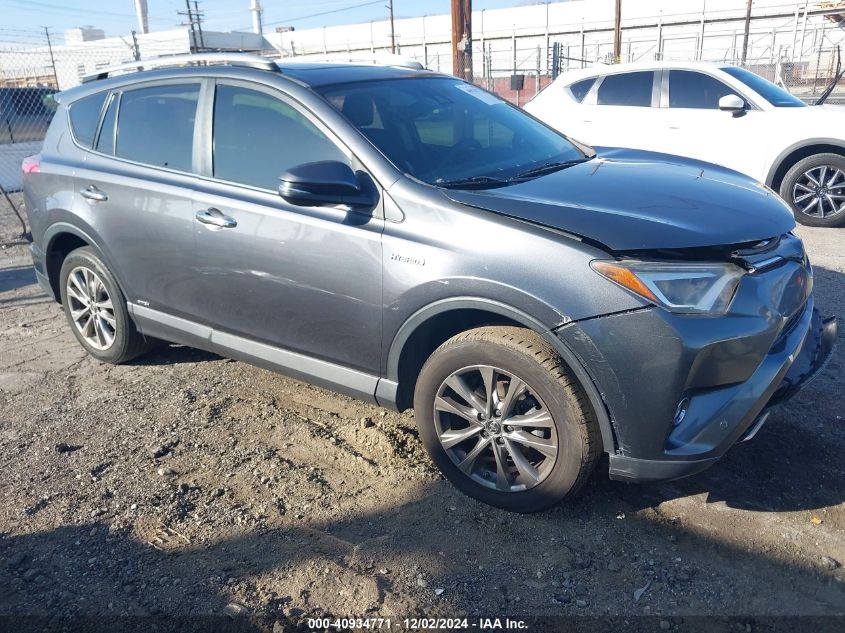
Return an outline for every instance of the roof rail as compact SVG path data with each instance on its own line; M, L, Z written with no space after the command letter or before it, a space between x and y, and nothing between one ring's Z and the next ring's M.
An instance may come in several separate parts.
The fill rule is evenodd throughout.
M304 55L292 57L283 57L276 60L279 64L303 62L308 63L364 64L405 68L413 70L425 70L425 66L421 62L409 57L387 53L362 54L356 53L345 54L341 53L334 53L330 54Z
M254 54L230 52L231 53L206 53L175 55L144 60L139 60L103 68L81 78L82 83L104 79L116 73L149 69L197 65L225 65L254 68L278 73L282 72L274 61Z

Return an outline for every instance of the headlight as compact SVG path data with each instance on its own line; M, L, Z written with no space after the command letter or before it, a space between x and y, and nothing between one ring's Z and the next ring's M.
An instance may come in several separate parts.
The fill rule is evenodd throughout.
M647 300L672 312L702 314L724 314L729 307L741 278L746 273L743 269L733 264L687 263L664 263L627 260L623 261L594 260L590 265L596 272Z

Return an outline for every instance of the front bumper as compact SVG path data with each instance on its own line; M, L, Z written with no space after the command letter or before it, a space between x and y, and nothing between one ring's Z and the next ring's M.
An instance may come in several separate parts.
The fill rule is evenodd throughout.
M617 444L615 451L610 451L610 475L613 479L640 481L676 479L702 471L719 459L732 445L756 433L771 408L791 398L816 375L830 357L836 339L837 327L835 319L821 319L811 295L801 309L770 338L762 331L746 336L728 336L714 320L702 332L686 327L694 321L680 322L657 309L600 318L567 326L558 331L559 336L575 351L594 378L612 417ZM739 365L748 357L762 358L741 382L731 382ZM700 386L704 375L716 386ZM716 332L717 343L703 332ZM768 349L759 357L760 345Z

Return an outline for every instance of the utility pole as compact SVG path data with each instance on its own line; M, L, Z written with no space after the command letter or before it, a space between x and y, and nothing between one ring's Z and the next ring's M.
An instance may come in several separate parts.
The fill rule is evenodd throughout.
M468 81L472 81L473 75L472 55L471 0L451 0L452 33L452 71L454 75Z
M197 36L195 28L195 24L194 15L191 6L191 0L185 0L186 6L186 12L176 12L180 15L187 16L191 35L190 48L190 52L196 52L197 46Z
M139 45L136 35L136 30L131 30L132 43L133 57L135 61L139 61L141 58L140 52Z
M394 13L393 0L389 0L388 8L389 10L390 27L391 45L391 53L394 54L396 53L395 40L394 17Z
M613 56L613 63L620 63L621 59L621 0L615 0L614 29Z
M746 64L750 30L750 25L752 9L752 4L753 0L747 0L747 7L744 28L743 47L742 49L741 62L742 67Z
M49 27L45 26L44 25L44 29L48 46L51 61L51 65L56 86L57 90L59 88L59 84L53 51L51 41L49 30Z
M196 21L196 27L198 32L200 45L200 50L205 50L205 46L204 37L202 29L202 18L203 14L199 9L197 0L194 0L194 14Z

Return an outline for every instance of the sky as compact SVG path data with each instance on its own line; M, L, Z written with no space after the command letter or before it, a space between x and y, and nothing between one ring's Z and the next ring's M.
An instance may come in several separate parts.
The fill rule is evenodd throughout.
M35 39L35 31L47 26L55 33L59 42L63 29L81 26L91 26L105 30L107 35L124 35L137 28L133 0L0 0L0 41L18 40L23 44ZM276 26L290 25L300 29L388 19L387 0L262 0L265 30L272 31ZM199 0L199 8L204 13L203 27L209 30L251 30L250 0ZM147 0L150 31L171 29L186 20L176 12L185 10L185 0ZM396 18L420 16L450 12L450 0L394 0L394 14ZM473 10L479 10L538 3L532 0L473 0Z

